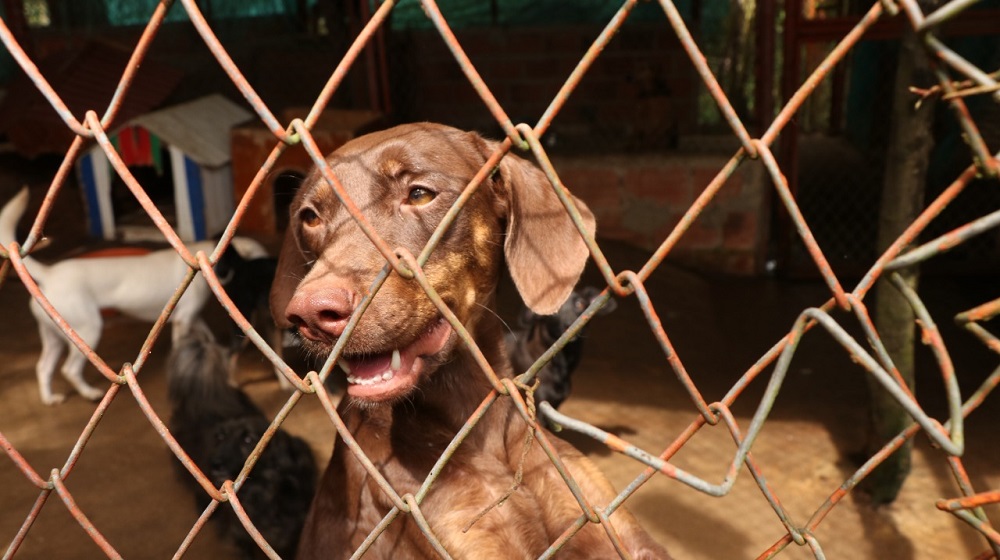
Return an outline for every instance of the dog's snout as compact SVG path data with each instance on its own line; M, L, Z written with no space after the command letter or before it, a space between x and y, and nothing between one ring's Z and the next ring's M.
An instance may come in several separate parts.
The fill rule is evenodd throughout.
M355 294L347 289L337 288L314 292L299 291L290 301L285 312L286 318L291 324L297 327L302 335L309 339L318 341L329 342L342 334L356 306Z

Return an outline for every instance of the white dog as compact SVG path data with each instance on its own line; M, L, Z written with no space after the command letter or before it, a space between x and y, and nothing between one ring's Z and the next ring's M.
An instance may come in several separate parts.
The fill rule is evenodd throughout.
M188 267L173 249L163 249L142 255L81 258L71 258L48 266L30 257L23 259L26 267L52 305L90 348L96 348L102 333L102 309L112 309L139 320L151 322L156 320L188 271ZM38 324L42 347L36 370L42 402L49 405L62 402L66 396L52 392L52 379L61 356L67 349L71 350L62 367L62 374L83 397L93 400L101 398L106 391L91 386L84 380L83 373L87 360L72 344L36 301L31 300L30 308ZM198 274L178 302L170 318L173 342L179 340L192 326L210 296L210 288L202 276ZM0 212L0 240L5 246L16 238L16 225L27 207L28 191L25 187ZM233 238L233 246L246 257L266 255L266 250L256 241L246 238ZM202 241L188 246L192 254L200 250L208 252L214 249L215 241Z

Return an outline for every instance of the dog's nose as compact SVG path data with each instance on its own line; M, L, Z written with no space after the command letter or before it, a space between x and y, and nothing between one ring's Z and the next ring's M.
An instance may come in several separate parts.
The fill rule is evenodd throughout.
M356 299L352 291L341 288L335 288L309 293L297 292L286 307L286 319L298 328L301 334L311 340L326 342L330 342L342 334L352 313L356 306Z

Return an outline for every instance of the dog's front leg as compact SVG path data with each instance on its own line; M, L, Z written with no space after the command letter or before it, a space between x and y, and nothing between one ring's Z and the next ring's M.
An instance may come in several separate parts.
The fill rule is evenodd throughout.
M62 334L51 326L39 323L39 333L41 341L41 352L36 365L36 375L39 388L40 398L45 405L59 404L65 400L65 395L61 393L53 393L52 388L52 381L60 360L67 347L67 343Z

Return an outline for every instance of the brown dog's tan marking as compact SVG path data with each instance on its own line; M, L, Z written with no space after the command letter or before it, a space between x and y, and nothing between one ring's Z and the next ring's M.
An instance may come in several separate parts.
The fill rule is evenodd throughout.
M347 392L338 409L355 438L398 494L415 493L450 441L492 389L471 355L416 282L392 274L372 301L344 349L340 362L349 370ZM537 313L554 313L571 292L588 257L587 248L543 174L529 162L508 154L495 174L473 195L423 267L427 278L470 334L498 375L509 378L512 371L503 347L501 326L492 311L500 267L505 260L523 300ZM582 510L537 442L524 461L523 483L501 507L488 508L510 488L520 464L528 427L508 398L499 398L452 457L420 506L435 534L454 558L536 558L580 516ZM332 154L327 161L355 204L389 245L418 255L442 218L496 146L475 134L426 123L398 127L358 138ZM327 354L385 261L348 214L319 175L315 172L296 195L270 303L278 325L297 328L309 349ZM300 558L348 558L393 506L345 445L337 444L315 499L300 545ZM366 558L402 559L438 557L412 519L403 514L374 544ZM600 507L616 495L607 480L582 454L556 437L550 438L587 498ZM667 558L666 552L649 538L627 511L619 510L610 518L632 558ZM617 558L603 527L588 525L563 547L558 558ZM590 233L594 230L593 216L582 202L575 202ZM466 532L462 530L488 509Z

